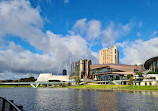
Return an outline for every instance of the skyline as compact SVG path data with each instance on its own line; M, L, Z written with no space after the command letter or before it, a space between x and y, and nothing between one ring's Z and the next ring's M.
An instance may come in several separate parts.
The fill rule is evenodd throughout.
M77 61L81 59L91 59L93 64L99 64L99 50L104 48L108 48L113 45L116 44L118 48L120 57L120 63L125 64L138 64L143 63L150 58L158 55L158 39L157 35L158 31L157 13L158 5L158 1L154 0L139 0L141 1L133 0L116 1L106 0L108 1L100 0L101 1L93 0L35 0L37 1L31 0L7 0L9 1L0 0L0 69L0 73L7 73L5 74L0 74L0 79L6 76L7 74L11 76L15 76L15 73L36 72L34 73L43 72L48 72L57 73L61 63L61 71L66 68L67 64L69 72L71 63Z

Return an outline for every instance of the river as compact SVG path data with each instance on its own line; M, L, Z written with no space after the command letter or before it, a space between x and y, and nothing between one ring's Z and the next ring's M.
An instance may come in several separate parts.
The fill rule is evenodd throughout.
M95 90L82 90L58 88L35 88L37 89L31 88L0 88L0 96L5 97L10 100L14 100L15 104L20 104L24 106L25 111L157 111L158 109L158 104L157 106L158 100L158 92L125 92L115 91Z

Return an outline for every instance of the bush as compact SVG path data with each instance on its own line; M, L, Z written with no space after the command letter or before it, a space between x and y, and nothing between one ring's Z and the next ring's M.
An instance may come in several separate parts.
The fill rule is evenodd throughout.
M139 72L135 74L140 75L144 74L145 73Z
M156 72L152 71L150 71L146 74L156 74Z
M71 83L69 81L67 85L70 86L71 86Z
M66 84L64 83L63 82L62 87L66 87Z

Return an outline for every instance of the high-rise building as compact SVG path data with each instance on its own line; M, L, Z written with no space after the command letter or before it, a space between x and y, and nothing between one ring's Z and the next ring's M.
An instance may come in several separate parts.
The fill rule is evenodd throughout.
M82 78L89 78L90 74L90 65L92 64L91 60L82 59L84 60L80 60L77 62L73 62L71 65L71 76L78 76L79 73L79 77Z
M117 47L118 46L115 45L111 46L108 50L108 48L100 50L99 53L99 64L119 64L119 50L118 52Z

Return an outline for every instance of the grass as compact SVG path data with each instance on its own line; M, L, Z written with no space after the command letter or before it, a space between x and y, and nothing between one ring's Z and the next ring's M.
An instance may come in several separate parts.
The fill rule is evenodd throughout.
M85 89L105 89L118 90L118 89L121 90L145 90L154 91L158 91L158 86L138 86L124 85L77 85L75 86L68 86L65 88L70 88Z
M73 86L68 86L64 87L60 86L56 86L53 88L67 88L82 89L103 89L107 90L105 89L110 90L143 90L154 91L158 91L158 86L138 86L124 85L77 85ZM15 85L0 85L0 88L32 88L32 86L28 85L17 85L19 86ZM38 88L41 87L47 87L45 86L38 86ZM50 87L51 89L51 86L47 86Z

